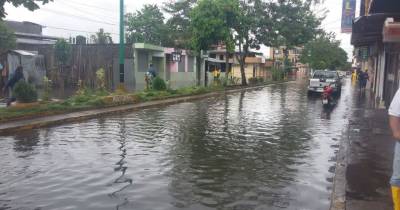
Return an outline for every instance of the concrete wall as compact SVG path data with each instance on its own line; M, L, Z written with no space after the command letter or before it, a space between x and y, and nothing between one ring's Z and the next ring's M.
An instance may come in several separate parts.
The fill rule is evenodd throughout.
M181 62L166 61L166 68L168 72L166 74L166 80L168 80L171 88L175 89L183 87L194 86L197 84L197 73L196 69L197 61L194 55L189 54L189 52L182 49L182 53ZM175 51L173 48L166 48L164 52L166 53L164 54L173 54L171 53Z
M165 72L166 67L165 58L164 52L162 47L155 46L151 45L141 44L135 44L135 48L133 52L134 56L134 63L135 85L135 90L144 90L146 87L145 75L149 68L150 63L151 65L152 63L157 72L157 76L165 80L166 75Z

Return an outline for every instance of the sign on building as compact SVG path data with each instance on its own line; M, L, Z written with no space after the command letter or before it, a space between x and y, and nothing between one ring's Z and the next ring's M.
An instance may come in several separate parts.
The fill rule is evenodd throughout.
M172 61L177 62L181 62L181 60L182 54L179 52L173 52L172 55Z
M344 33L352 33L352 22L355 17L356 4L356 0L343 0L342 13L341 28L341 32Z
M383 30L383 42L385 43L398 42L396 43L400 42L400 22L394 22L393 18L387 18L384 25Z

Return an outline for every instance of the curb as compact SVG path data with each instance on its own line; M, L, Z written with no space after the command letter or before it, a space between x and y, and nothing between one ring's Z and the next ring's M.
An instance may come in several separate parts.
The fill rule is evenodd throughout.
M334 180L333 181L333 188L331 196L331 201L330 210L345 210L346 208L346 189L347 185L346 174L348 158L349 138L349 133L350 125L348 125L339 146L339 150L336 156L337 160L336 160Z
M252 90L261 89L268 86L279 84L284 84L282 83L273 83L275 84L270 84L259 86L243 88L228 90L221 91L191 96L186 96L162 100L152 101L135 104L125 105L106 108L97 109L85 111L79 111L65 114L61 114L49 116L35 118L23 120L14 121L0 124L0 135L5 135L15 133L16 131L27 130L46 127L68 123L77 122L102 116L105 116L120 113L129 112L141 109L162 106L197 100L207 98L221 96L227 94L239 92L248 90Z

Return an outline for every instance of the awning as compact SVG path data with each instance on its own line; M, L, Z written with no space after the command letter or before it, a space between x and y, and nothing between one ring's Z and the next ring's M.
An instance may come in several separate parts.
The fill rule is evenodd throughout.
M357 18L353 23L353 31L351 39L351 44L356 47L369 45L376 42L382 42L382 32L384 23L387 17L392 17L396 20L400 19L400 13L394 14L390 14L386 13L384 14L374 14Z
M400 1L398 0L373 0L371 3L371 5L369 11L370 14L383 13L400 13Z

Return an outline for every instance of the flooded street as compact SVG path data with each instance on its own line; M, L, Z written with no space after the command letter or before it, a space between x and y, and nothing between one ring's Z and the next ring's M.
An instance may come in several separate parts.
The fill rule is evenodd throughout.
M347 128L353 102L350 82L346 80L338 105L331 111L324 110L319 97L307 98L306 82L291 82L214 98L150 109L77 123L19 133L12 136L0 136L0 209L85 209L192 210L225 209L230 210L271 210L278 209L301 210L324 210L329 208L336 154L343 131Z

